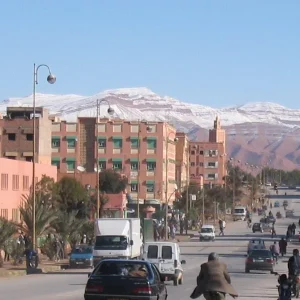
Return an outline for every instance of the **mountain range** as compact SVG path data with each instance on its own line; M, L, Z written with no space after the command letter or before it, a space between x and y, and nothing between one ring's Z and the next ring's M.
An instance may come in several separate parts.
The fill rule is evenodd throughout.
M125 88L105 91L92 96L40 94L36 94L36 105L48 108L51 114L55 114L61 118L70 121L75 121L78 116L95 117L97 99L103 100L100 106L100 117L107 116L107 101L114 109L116 117L129 120L169 121L180 131L186 132L192 140L208 140L208 129L212 128L215 117L219 116L222 126L226 130L227 138L227 158L234 157L245 169L245 163L262 166L268 166L280 169L291 170L300 167L300 110L291 109L275 103L267 102L257 102L223 108L216 108L184 102L167 96L161 96L146 88ZM5 114L6 106L32 106L32 95L21 98L12 98L0 100L0 113Z

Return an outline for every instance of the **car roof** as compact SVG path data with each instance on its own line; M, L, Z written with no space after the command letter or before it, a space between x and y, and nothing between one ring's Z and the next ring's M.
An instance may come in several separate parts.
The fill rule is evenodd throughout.
M109 258L106 258L102 259L100 263L107 262L125 263L128 264L132 263L139 264L146 264L150 266L150 262L144 260L140 260L132 259L131 260L125 259L115 259Z
M200 228L214 228L214 225L204 225Z

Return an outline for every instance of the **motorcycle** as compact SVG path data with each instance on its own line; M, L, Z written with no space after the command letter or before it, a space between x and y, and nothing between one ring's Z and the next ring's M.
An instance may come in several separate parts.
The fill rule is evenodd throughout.
M292 283L288 280L286 275L284 274L283 273L278 279L278 281L279 285L277 285L279 298L277 299L280 300L291 300L292 298ZM281 280L281 277L282 277L283 280Z

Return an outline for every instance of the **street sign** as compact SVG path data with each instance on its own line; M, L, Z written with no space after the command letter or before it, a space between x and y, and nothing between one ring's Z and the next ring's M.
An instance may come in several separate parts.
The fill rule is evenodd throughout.
M190 194L190 200L192 201L196 201L196 197L197 199L196 195L192 194L191 196Z

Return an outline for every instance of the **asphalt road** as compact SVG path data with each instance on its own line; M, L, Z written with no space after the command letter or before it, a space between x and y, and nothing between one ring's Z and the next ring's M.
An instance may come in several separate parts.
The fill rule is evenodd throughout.
M175 287L170 283L168 286L169 299L176 300L183 300L188 299L194 287L201 263L205 262L209 253L213 251L219 253L221 260L227 264L232 280L232 282L239 294L239 299L247 300L260 299L277 299L277 292L276 288L277 280L276 276L268 273L260 272L252 272L246 275L244 264L246 251L248 240L254 237L260 237L265 239L268 245L274 242L269 233L254 233L246 226L246 222L241 221L233 223L227 225L224 237L218 237L215 242L200 242L198 237L193 238L190 242L181 243L182 259L186 260L187 264L185 265L184 282L182 286ZM45 300L52 300L56 299L69 300L82 300L86 281L89 270L75 270L70 271L66 271L56 274L46 274L4 279L0 279L0 299ZM276 221L276 229L278 235L286 233L287 225L293 222L298 222L298 218L292 219L284 218ZM275 269L279 273L287 272L287 258L283 258L279 262ZM295 209L295 215L300 217L300 200L292 200L289 208ZM274 214L280 210L284 215L284 209L281 207L272 209ZM295 245L288 245L288 255L290 254ZM253 221L259 220L259 216L255 216ZM282 204L283 200L279 200Z

